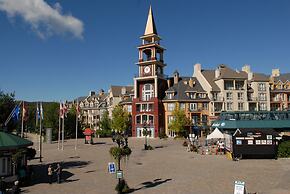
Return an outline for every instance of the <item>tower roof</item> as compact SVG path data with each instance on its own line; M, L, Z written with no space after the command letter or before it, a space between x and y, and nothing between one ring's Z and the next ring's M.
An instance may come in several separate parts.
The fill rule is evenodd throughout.
M144 36L148 35L152 35L153 34L157 35L157 31L154 20L153 13L151 5L150 6L148 16L145 30L144 35Z

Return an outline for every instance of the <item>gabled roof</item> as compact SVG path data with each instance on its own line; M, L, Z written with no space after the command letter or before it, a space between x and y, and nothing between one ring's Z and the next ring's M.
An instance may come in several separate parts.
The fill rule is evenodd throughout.
M144 35L147 36L145 35L150 35L154 34L157 35L157 32L156 25L155 25L153 13L151 5L150 6L148 16L145 30Z
M33 145L33 142L29 141L30 140L25 139L13 134L8 133L1 131L0 132L0 150L11 150L15 149L28 147Z
M215 80L215 71L213 70L202 70L201 72L205 78L211 86L212 87L212 91L220 91L220 89L217 85L214 80Z
M243 71L236 71L232 69L231 69L225 65L221 64L223 65L219 65L218 69L220 70L220 75L216 78L217 80L220 79L247 79L248 77L247 73Z
M281 76L275 77L274 76L274 81L277 82L280 80L281 82L285 83L287 80L290 81L290 73L286 73L284 74L279 75Z
M173 92L175 94L172 99L168 99L167 95L166 97L165 95L164 100L168 100L189 101L204 100L208 100L208 98L200 98L192 99L185 94L188 92L193 92L202 93L206 93L206 92L202 87L198 81L195 77L180 77L178 83L174 84L173 85L173 86L169 88L165 91L166 93ZM194 84L193 88L188 85L190 84L186 84L183 82L189 82L190 78L193 80ZM171 79L173 78L168 78Z
M252 77L251 81L260 81L269 82L270 80L270 76L266 75L267 74L257 73L253 73L253 79Z
M112 93L113 97L121 97L119 96L126 94L130 94L134 92L133 91L134 87L132 86L112 86L111 85L110 90ZM125 89L125 93L123 94L122 95L122 90L123 88Z

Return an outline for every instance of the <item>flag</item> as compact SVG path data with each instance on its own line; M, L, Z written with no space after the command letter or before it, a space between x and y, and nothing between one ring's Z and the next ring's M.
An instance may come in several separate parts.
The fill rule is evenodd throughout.
M37 102L37 104L36 117L37 120L41 119L40 118L40 112L39 107Z
M43 110L42 101L40 104L40 117L43 121Z
M13 113L13 116L12 116L15 121L17 121L19 118L20 111L20 107L17 105Z
M60 103L59 114L60 118L64 118L63 110L62 103Z
M26 106L25 102L23 102L22 113L22 119L25 121L27 121L28 117L28 113L27 104Z
M64 103L63 106L63 113L64 117L67 117L68 108L66 103Z

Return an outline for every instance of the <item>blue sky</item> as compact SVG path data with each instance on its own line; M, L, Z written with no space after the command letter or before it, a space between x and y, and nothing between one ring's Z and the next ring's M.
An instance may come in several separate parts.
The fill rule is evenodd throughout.
M241 1L225 0L147 0L100 0L96 1L88 0L20 0L28 3L24 6L19 5L19 0L0 0L0 88L6 92L16 92L16 98L31 101L41 100L45 101L73 99L78 96L87 95L90 90L108 89L110 85L133 85L133 75L138 71L136 64L138 55L136 47L141 43L139 38L144 32L149 5L152 4L156 24L159 35L163 38L161 44L167 49L165 53L165 61L168 65L165 70L166 74L171 75L176 68L182 76L192 76L193 64L201 62L203 69L215 68L219 63L227 64L235 69L240 69L245 64L250 64L254 71L270 74L272 68L280 68L281 72L290 72L290 0L245 0ZM44 7L43 12L35 12L30 2L35 2Z

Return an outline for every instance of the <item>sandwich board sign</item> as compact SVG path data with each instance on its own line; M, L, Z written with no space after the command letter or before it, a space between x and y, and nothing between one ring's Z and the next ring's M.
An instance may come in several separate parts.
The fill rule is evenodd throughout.
M108 170L110 174L112 174L116 173L116 167L114 162L109 162L108 165Z
M245 183L246 182L240 181L235 181L234 194L246 194Z

